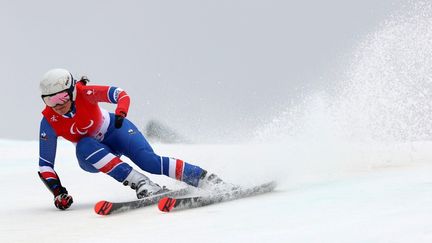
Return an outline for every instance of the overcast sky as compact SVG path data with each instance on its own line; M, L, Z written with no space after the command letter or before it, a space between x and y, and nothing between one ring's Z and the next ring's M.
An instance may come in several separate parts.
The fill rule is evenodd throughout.
M264 122L271 120L299 91L327 84L346 60L356 44L400 7L402 0L329 0L325 1L219 0L106 1L87 1L83 0L65 1L38 1L0 0L0 68L2 89L1 102L0 138L38 140L40 113L44 106L40 97L38 85L43 74L51 68L61 67L70 70L75 76L87 75L93 84L101 84L122 87L130 94L132 101L129 117L141 128L151 119L157 119L188 137L202 141L241 138Z

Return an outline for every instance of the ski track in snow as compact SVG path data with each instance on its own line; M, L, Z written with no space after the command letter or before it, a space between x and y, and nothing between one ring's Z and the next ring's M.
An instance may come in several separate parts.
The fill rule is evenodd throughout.
M62 181L74 198L74 203L70 210L60 211L54 207L52 197L37 175L38 143L2 140L0 150L3 166L1 172L1 196L0 242L7 242L203 242L404 242L432 242L432 166L427 163L431 143L418 143L412 155L405 154L408 159L397 163L360 166L339 167L337 163L326 170L307 170L314 166L298 155L296 162L283 158L268 147L258 152L260 145L156 145L155 150L166 155L181 157L188 161L192 161L218 173L221 177L236 183L251 184L277 177L279 185L274 192L263 195L201 208L166 214L158 211L155 206L107 217L96 215L93 211L93 205L98 201L104 199L116 201L135 199L133 191L103 174L90 174L80 169L74 156L74 147L65 141L59 143L56 167ZM159 176L151 176L158 182L173 187L182 187L181 183ZM264 156L269 161L267 166L262 166ZM409 152L398 150L399 154ZM322 158L325 162L332 158Z

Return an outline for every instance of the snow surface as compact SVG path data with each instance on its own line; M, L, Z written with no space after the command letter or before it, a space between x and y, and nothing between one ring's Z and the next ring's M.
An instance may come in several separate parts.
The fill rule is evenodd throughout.
M161 154L181 157L189 161L193 161L217 173L227 180L245 185L254 184L271 179L277 179L279 184L276 191L268 194L191 210L181 211L167 214L161 212L154 206L108 217L96 215L93 210L94 203L102 199L120 201L134 199L134 192L102 173L92 174L81 170L76 162L73 145L64 141L59 142L56 169L75 202L69 210L59 211L53 206L52 197L38 177L37 169L38 142L0 140L0 155L3 165L0 174L1 185L0 232L0 242L199 242L402 242L432 242L432 167L428 161L432 158L431 143L413 143L395 146L386 159L382 161L382 148L369 149L369 163L352 163L348 166L341 166L347 157L336 157L332 154L304 153L293 145L284 144L285 149L293 155L280 156L282 147L275 145L252 144L243 145L155 145L155 150ZM151 176L155 181L174 187L183 186L179 183L159 176ZM349 150L352 160L363 152ZM318 166L323 162L328 166Z

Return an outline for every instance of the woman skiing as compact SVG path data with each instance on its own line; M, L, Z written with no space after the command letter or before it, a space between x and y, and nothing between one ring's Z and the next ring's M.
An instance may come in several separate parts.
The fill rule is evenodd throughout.
M80 166L83 170L93 173L102 172L107 174L116 180L134 189L138 198L142 198L161 193L164 189L152 182L149 178L133 168L121 159L122 155L126 156L144 171L154 174L162 174L196 187L221 181L214 174L208 175L206 170L181 160L157 155L142 134L130 120L126 119L130 103L130 98L126 92L120 88L109 86L87 85L88 79L83 77L79 82L75 80L70 72L64 69L53 69L46 73L40 83L41 96L46 106L42 112L43 116L40 125L40 140L39 175L45 184L54 195L54 203L56 207L62 210L69 208L73 202L72 197L62 185L54 167L57 143L57 138L60 136L74 143L76 147L76 155ZM98 102L117 104L115 113L110 113L99 107Z

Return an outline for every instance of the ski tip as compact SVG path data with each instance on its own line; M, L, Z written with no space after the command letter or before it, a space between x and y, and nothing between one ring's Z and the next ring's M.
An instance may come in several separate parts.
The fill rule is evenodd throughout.
M106 215L110 214L113 204L107 201L100 201L95 205L94 209L96 213L97 214L102 215Z
M165 212L169 212L173 209L175 205L176 199L168 197L164 197L166 198L163 198L159 201L158 206L159 210Z

